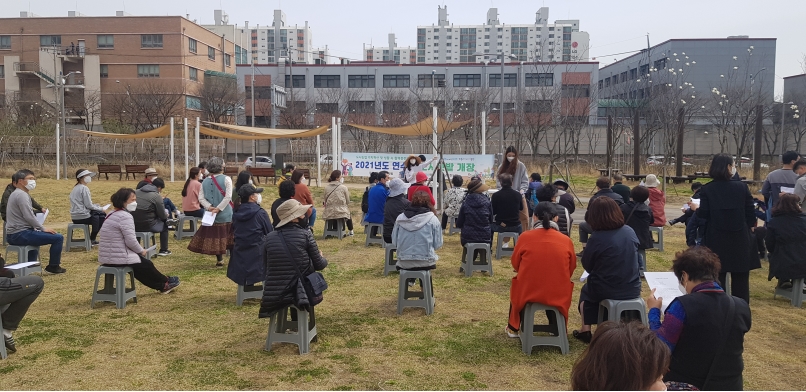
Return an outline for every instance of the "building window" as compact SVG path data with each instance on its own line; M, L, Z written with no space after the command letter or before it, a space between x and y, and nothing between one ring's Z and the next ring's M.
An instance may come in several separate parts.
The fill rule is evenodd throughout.
M600 80L598 83L598 88L601 89L603 88L603 80Z
M561 96L568 98L575 98L590 97L590 86L586 85L563 85L562 87Z
M291 75L285 75L285 79L284 84L286 88L305 88L305 75ZM293 76L293 85L292 87L291 82L292 76Z
M0 65L0 78L4 78L5 76L4 65Z
M406 74L407 75L383 75L383 88L408 88L410 85L410 75Z
M190 96L186 96L186 108L188 109L197 110L201 110L201 101L199 98Z
M141 48L163 48L163 34L142 34L141 37Z
M524 100L523 109L525 113L551 113L552 109L552 100L529 100L525 101Z
M100 77L103 78L108 78L108 65L106 64L101 64L100 67Z
M418 74L418 87L422 88L427 87L445 87L445 74L433 74L435 75L427 74ZM434 85L432 85L432 80L434 81Z
M549 86L553 86L554 73L525 73L525 87Z
M230 55L225 53L224 56L225 62L225 66L229 67L230 65L231 67L231 57Z
M314 75L314 88L340 88L340 75Z
M208 59L212 61L215 61L215 57L216 51L214 47L208 47Z
M338 103L317 103L316 106L316 113L333 114L338 113Z
M197 42L195 39L191 38L189 38L189 44L188 42L189 52L192 53L197 53ZM253 46L256 46L256 44L253 44Z
M456 74L453 78L453 87L481 87L481 74Z
M375 113L375 101L348 101L348 110L353 113L360 114L371 114Z
M7 35L2 35L4 36L0 36L0 49L11 49L11 36Z
M638 72L636 68L634 68L629 71L630 79L634 81L638 78L637 73Z
M517 73L510 73L508 74L504 74L504 87L517 87ZM501 74L489 74L489 87L501 87Z
M97 35L97 47L100 48L114 48L114 36L112 35Z
M375 88L375 75L348 75L348 88Z
M143 78L154 78L159 77L159 65L138 65L137 68L138 73L138 77Z
M190 67L189 68L189 79L193 81L198 81L198 71L196 68Z
M41 35L40 38L40 46L61 46L61 36L59 35Z

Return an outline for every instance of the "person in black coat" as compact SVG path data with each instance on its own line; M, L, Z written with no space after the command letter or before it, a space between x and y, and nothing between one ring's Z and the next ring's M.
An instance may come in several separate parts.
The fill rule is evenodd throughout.
M578 330L573 331L573 336L586 343L590 343L592 323L597 325L599 302L606 299L621 300L629 300L639 298L641 290L641 283L639 273L638 249L639 241L633 230L624 224L624 217L617 203L609 197L602 197L594 200L590 205L588 213L588 222L593 230L582 258L582 265L589 275L581 291L579 308L582 318L582 327Z
M569 214L574 214L576 206L575 204L573 195L569 191L569 184L560 179L554 181L553 185L554 185L560 190L564 191L564 194L559 196L558 204L564 207L568 210Z
M500 190L492 195L491 201L494 217L494 224L491 226L492 232L510 232L521 233L523 229L520 219L521 212L524 204L520 201L524 198L520 193L512 188L513 180L512 175L506 173L498 174L498 179L501 186ZM509 248L509 238L504 238L503 248Z
M535 196L538 202L542 202L545 201L553 203L555 208L555 213L558 218L557 224L560 232L570 237L570 228L573 223L570 213L565 207L555 202L555 199L563 197L566 193L552 184L546 184L535 191ZM538 219L535 223L533 228L537 228L542 227L542 223Z
M232 224L234 239L234 244L227 270L227 277L238 285L244 286L247 291L254 287L255 283L262 282L265 277L265 267L263 261L263 238L273 230L268 214L261 206L263 188L256 188L251 184L244 184L239 189L240 203L233 215Z
M638 249L640 257L639 261L642 272L646 270L646 258L645 250L655 247L652 235L650 231L650 226L654 218L651 210L645 203L649 196L648 188L640 186L635 186L630 192L631 200L620 206L626 225L633 229L639 241Z
M411 203L407 197L407 190L411 184L405 183L401 178L395 178L388 182L389 191L389 195L384 206L383 233L383 239L386 244L392 244L392 233L397 218Z
M702 244L717 254L721 262L719 281L725 283L726 273L731 272L731 291L732 295L743 299L749 303L749 275L750 271L761 267L758 253L751 235L751 229L755 226L757 218L754 213L752 197L746 184L730 180L735 169L733 157L726 154L716 154L712 160L709 173L713 181L703 186L700 192L700 206L691 204L691 208L695 209L697 217L705 220L706 226Z
M806 252L806 216L801 209L798 196L793 194L784 194L779 198L778 202L772 210L772 218L767 226L766 244L769 251L770 269L768 279L778 278L778 287L786 289L792 287L792 280L806 278L806 260L804 256Z
M610 184L610 178L602 176L597 179L596 184L598 190L590 199L588 205L588 209L585 213L584 217L585 221L579 224L579 239L583 247L583 254L589 237L593 231L593 230L589 223L587 222L589 213L595 200L601 197L609 198L615 201L619 206L624 203L623 197L612 190Z
M620 195L625 203L630 199L631 195L630 193L631 189L629 186L622 184L623 176L619 173L615 173L613 176L614 185L611 188L614 192Z
M272 204L270 208L271 217L272 221L272 225L276 228L280 220L279 216L277 214L277 208L282 204L287 201L291 199L295 196L296 189L296 185L293 181L289 180L285 180L280 183L279 188L279 198L275 200Z
M468 185L468 194L460 209L459 214L456 219L456 227L461 229L460 241L463 246L469 243L484 243L491 244L492 238L491 225L494 223L492 206L490 200L484 193L490 188L482 182L480 178L473 178Z
M263 287L263 295L260 306L259 317L266 318L288 306L302 307L309 311L311 329L315 324L313 306L307 305L308 298L297 298L297 281L316 271L324 270L328 263L318 247L312 233L308 228L308 221L306 214L311 205L303 205L296 200L292 199L281 204L276 210L280 220L273 231L267 235L264 246L266 271L266 276ZM292 320L297 313L292 309Z

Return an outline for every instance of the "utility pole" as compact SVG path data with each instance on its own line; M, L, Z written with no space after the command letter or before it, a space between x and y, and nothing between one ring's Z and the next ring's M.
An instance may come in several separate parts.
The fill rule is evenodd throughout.
M255 72L255 66L254 59L251 63L251 121L251 125L254 129L255 125ZM256 142L253 138L252 143L252 163L255 168L256 166Z

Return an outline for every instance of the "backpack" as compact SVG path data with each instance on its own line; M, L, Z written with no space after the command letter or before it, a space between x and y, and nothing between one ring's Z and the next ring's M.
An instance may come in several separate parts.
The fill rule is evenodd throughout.
M536 196L534 191L530 186L525 193L525 197L529 211L533 211L534 210L537 203Z
M361 207L363 213L368 213L368 200L369 188L368 186L362 196Z

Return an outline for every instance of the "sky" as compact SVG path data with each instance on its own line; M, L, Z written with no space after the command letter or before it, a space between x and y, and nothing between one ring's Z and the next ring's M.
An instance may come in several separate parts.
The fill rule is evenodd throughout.
M272 23L273 9L283 9L289 24L305 25L306 20L313 30L313 47L328 46L331 56L361 60L363 43L387 46L387 33L396 33L398 46L416 46L416 26L437 24L437 6L448 6L449 21L454 24L484 24L488 8L497 7L500 21L506 24L533 24L537 10L542 6L549 6L549 23L557 19L580 19L580 30L590 33L591 55L604 66L629 55L621 53L646 48L648 33L651 46L673 38L724 38L730 35L746 35L757 38L777 38L775 95L782 94L783 77L805 73L803 62L806 55L804 19L806 15L806 0L669 0L665 1L625 0L602 1L598 0L410 0L400 1L378 0L314 0L282 1L208 0L180 1L150 0L35 0L25 1L1 0L0 17L18 17L20 11L29 11L41 16L64 16L73 9L89 16L111 16L122 9L133 15L187 15L200 24L213 24L213 9L224 9L233 24L266 25Z

